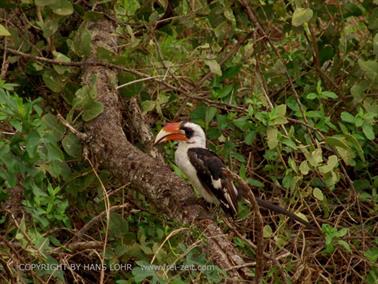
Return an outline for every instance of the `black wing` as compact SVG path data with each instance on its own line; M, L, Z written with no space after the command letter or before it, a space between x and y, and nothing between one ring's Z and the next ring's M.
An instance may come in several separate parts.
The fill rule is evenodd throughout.
M237 212L237 207L238 193L232 182L224 173L225 166L223 162L215 153L203 148L190 148L188 151L188 156L190 161L197 171L197 176L204 188L218 199L223 209L227 212L233 215Z

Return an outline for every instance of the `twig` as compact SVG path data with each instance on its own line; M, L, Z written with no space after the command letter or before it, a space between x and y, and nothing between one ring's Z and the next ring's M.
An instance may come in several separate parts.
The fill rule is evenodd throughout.
M242 6L246 9L247 15L251 21L255 24L258 29L264 36L276 55L283 65L285 63L279 51L274 45L259 22L256 16L246 0L239 0ZM285 67L285 74L298 104L299 108L305 122L307 123L307 118L304 111L303 107L298 94L296 90L292 79L289 74L287 69ZM311 133L310 132L310 137L312 137Z
M77 130L66 121L61 114L59 114L58 112L57 117L61 123L65 126L75 135L82 141L86 141L88 137L88 135L84 133L80 132Z
M106 220L105 229L105 233L103 245L102 257L100 258L101 264L103 267L105 262L106 248L108 240L109 231L110 219L110 202L108 194L107 196L107 191L104 184L103 183L94 166L90 159L87 157L85 157L92 169L101 186L103 192L105 208ZM103 268L100 273L100 283L104 283L104 278L105 276Z
M167 235L167 236L155 252L151 261L150 264L154 264L153 263L161 249L162 249L164 245L169 239L182 231L189 229L185 227L183 227L174 230Z
M249 33L240 39L238 40L236 44L232 46L231 50L225 54L220 54L218 57L219 65L223 66L222 65L235 54L237 53L237 52L244 43L249 39L252 34L252 32L249 32ZM214 74L210 71L201 78L197 84L194 93L200 89L204 83L204 82L208 80L214 76ZM228 47L224 48L227 49L227 48Z
M52 252L53 254L57 254L61 253L64 249L67 249L74 252L77 251L81 251L90 249L94 249L101 248L103 245L104 244L100 241L83 241L81 242L75 242L67 244L66 246L60 247L55 248Z
M268 264L272 262L276 264L277 261L281 259L291 255L291 253L290 252L286 252L282 254L274 258L274 259L270 257L265 252L264 255L270 260L266 263ZM243 264L234 266L227 269L225 270L227 271L235 269L238 269L246 267L256 266L256 262L248 262Z
M264 249L263 230L263 219L259 208L260 208L257 202L253 192L250 188L238 175L227 169L225 174L235 180L239 184L239 188L243 191L245 195L252 204L253 209L255 213L255 218L257 230L256 237L257 246L256 249L256 283L260 283L261 278L262 279L264 267L264 252L263 247Z
M94 217L79 230L71 240L81 238L92 226L98 222L107 214L106 210ZM130 207L130 204L126 203L127 204L116 205L109 208L109 211L112 212L121 209Z
M117 90L124 87L134 84L145 81L152 80L159 78L165 77L160 75L158 76L152 76L139 79L128 82L124 84L120 85L116 87Z
M4 39L4 46L3 59L1 69L0 78L5 79L9 64L9 62L7 60L7 48L8 42L6 36Z
M206 81L213 77L215 75L210 71L203 76L195 86L195 87L192 91L188 91L188 92L183 94L188 98L191 98L197 100L204 101L209 104L212 105L210 104L218 103L203 97L199 97L191 95L197 93L198 93L205 81ZM231 49L229 52L224 55L218 55L219 66L220 65L221 66L236 53L240 48L250 37L252 33L252 31L245 36L239 40L238 41ZM175 115L176 120L179 116L182 110L186 105L187 101L187 99L186 99L178 110Z
M281 279L285 282L283 283L287 283L284 271L281 266L281 265L278 260L279 260L288 256L291 256L295 258L299 258L297 256L286 250L286 252L281 255L276 257L272 257L271 255L266 252L263 252L264 257L270 260L276 265L279 270L281 274ZM254 249L257 251L257 246L244 236L231 224L226 220L226 224L235 232L238 237L247 243Z
M330 79L326 73L322 71L321 67L319 51L318 44L317 45L318 40L316 38L315 32L312 24L308 24L309 29L311 38L310 43L312 47L315 67L317 71L326 84L328 84L327 83L332 85L332 87L337 91L338 87L334 81L335 80ZM326 87L329 89L328 85Z
M9 267L7 262L0 257L0 264L2 265L3 269L6 273L8 276L9 281L10 279L10 283L16 283L15 281L15 277L14 277L10 268Z

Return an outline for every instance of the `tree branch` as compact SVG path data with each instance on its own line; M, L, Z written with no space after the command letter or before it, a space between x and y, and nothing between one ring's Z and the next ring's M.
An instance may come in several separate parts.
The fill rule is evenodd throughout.
M189 201L193 199L193 193L190 187L175 175L171 171L164 163L145 154L135 147L127 140L122 128L121 120L120 103L116 90L116 73L113 69L103 66L87 65L82 79L85 84L92 82L92 78L96 78L97 100L104 105L104 112L93 120L86 124L86 133L93 139L89 145L90 152L98 165L111 171L116 178L123 183L130 183L131 187L136 189L144 195L153 204L157 211L185 224L194 224L204 231L208 241L208 247L206 248L217 265L224 269L245 264L228 238L209 217L207 212L199 205ZM116 53L116 44L115 29L112 22L105 20L91 24L89 28L92 34L92 41L94 46L100 45ZM229 275L234 279L241 279L241 275L235 270L231 270Z

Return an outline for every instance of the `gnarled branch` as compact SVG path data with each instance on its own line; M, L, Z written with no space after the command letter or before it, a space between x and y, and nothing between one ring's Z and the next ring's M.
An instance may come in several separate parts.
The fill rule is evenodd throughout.
M186 224L195 224L203 231L208 240L207 249L211 257L221 268L226 269L242 265L244 262L228 238L216 224L208 216L207 212L199 205L189 201L193 199L193 193L190 187L175 175L171 171L162 161L153 158L142 152L128 141L123 131L121 121L120 103L116 92L116 71L102 66L88 66L84 71L83 81L86 85L92 83L92 78L96 78L97 100L104 104L104 111L96 118L86 124L86 134L92 137L89 148L94 159L99 166L108 170L122 183L129 183L131 187L136 189L147 197L156 209L171 218ZM115 29L113 23L105 19L91 24L89 28L92 34L93 47L101 46L116 53L116 42ZM235 270L230 270L230 276L234 279L240 279L240 274Z

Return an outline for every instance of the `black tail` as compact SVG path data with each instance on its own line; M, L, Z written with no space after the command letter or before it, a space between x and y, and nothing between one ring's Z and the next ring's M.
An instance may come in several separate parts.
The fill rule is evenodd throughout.
M309 223L292 212L288 211L288 210L281 207L268 201L261 199L256 197L256 201L260 207L273 211L277 213L285 215L292 219L297 221L307 226L309 225Z

